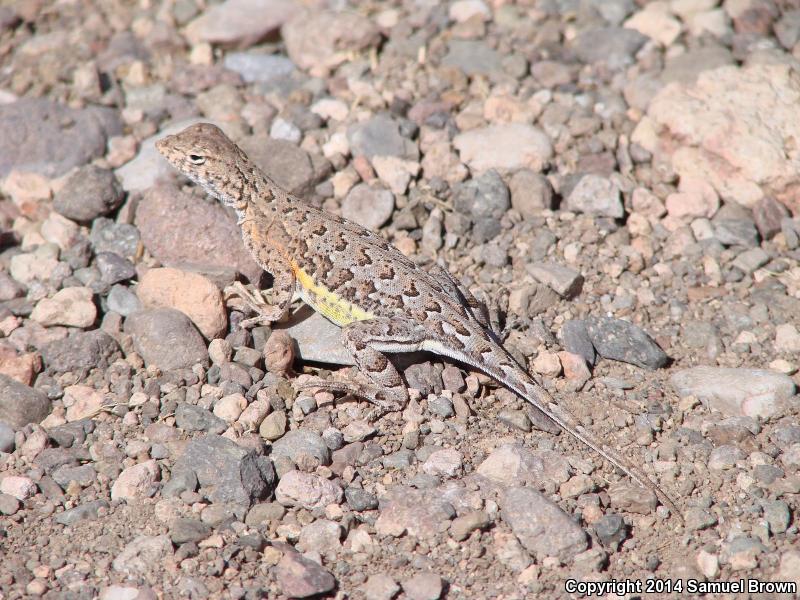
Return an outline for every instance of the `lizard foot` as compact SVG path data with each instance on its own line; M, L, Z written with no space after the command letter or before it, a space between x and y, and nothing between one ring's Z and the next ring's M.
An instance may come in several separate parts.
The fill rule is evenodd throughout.
M257 324L266 323L270 323L278 321L283 317L284 309L276 305L270 305L265 299L261 291L252 292L240 282L237 281L224 289L224 295L226 302L232 298L238 298L243 306L236 306L237 310L246 307L256 314L256 316L243 320L240 324L240 328L247 329Z
M316 377L295 385L296 389L303 390L313 388L363 399L376 406L365 418L370 421L376 420L389 413L403 410L403 404L391 399L385 391L375 386L352 381L344 382L326 380Z

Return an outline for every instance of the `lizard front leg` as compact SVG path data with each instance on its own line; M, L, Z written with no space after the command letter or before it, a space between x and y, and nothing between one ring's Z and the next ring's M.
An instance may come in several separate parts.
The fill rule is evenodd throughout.
M238 282L225 290L237 296L256 313L256 316L245 320L240 323L241 328L247 328L259 323L269 323L281 320L287 314L295 289L295 275L290 267L274 259L266 269L273 277L272 297L272 303L268 305L259 291L255 294L248 291L242 284Z
M379 407L381 413L401 410L409 400L408 391L401 376L386 354L412 352L419 350L429 334L423 326L409 319L401 317L391 318L377 318L351 323L342 328L341 335L343 344L351 354L359 370L370 381L367 385L351 382L310 382L303 387L319 387L336 392L344 392L366 399Z

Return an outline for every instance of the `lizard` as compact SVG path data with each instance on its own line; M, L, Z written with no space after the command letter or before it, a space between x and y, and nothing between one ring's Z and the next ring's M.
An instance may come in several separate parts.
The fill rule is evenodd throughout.
M387 354L426 351L456 361L484 373L532 405L535 411L612 463L638 484L649 489L680 519L682 515L672 499L658 485L611 447L596 438L566 410L509 354L489 327L486 310L462 284L441 265L425 270L378 234L358 224L322 210L284 190L248 158L244 152L217 127L208 123L199 123L156 141L156 148L172 166L236 213L244 243L257 263L273 277L273 302L260 310L265 321L277 321L286 315L295 292L314 309L341 328L341 341L369 383L358 387L329 382L329 390L353 391L387 411L400 410L409 400L408 388Z

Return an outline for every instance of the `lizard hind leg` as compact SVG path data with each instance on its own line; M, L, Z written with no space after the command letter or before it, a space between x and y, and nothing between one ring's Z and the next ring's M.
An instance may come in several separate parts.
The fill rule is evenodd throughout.
M425 328L412 320L399 317L391 318L377 318L351 323L342 328L342 342L352 355L359 370L368 380L367 385L356 382L322 382L316 381L304 387L319 387L335 392L343 392L366 399L377 406L379 416L388 412L400 410L407 404L409 397L408 391L400 374L386 353L401 353L418 351L429 334Z

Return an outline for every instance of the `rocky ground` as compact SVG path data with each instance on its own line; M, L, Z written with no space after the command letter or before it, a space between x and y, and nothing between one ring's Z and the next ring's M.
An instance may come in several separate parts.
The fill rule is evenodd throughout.
M800 8L793 0L485 0L368 2L269 0L114 2L18 0L0 9L0 597L131 599L305 597L391 599L562 597L567 579L653 583L750 580L800 582L797 515L800 489L800 428L796 390L800 336ZM248 310L231 291L235 281L270 285L243 248L233 216L174 173L154 150L154 139L198 121L216 122L283 186L324 208L380 231L421 265L440 259L502 316L507 346L586 427L628 456L675 498L685 522L575 440L534 427L526 404L484 377L427 355L404 363L412 401L405 411L369 423L367 403L294 390L303 376L339 377L351 373L335 329L299 307L288 323L241 329Z

